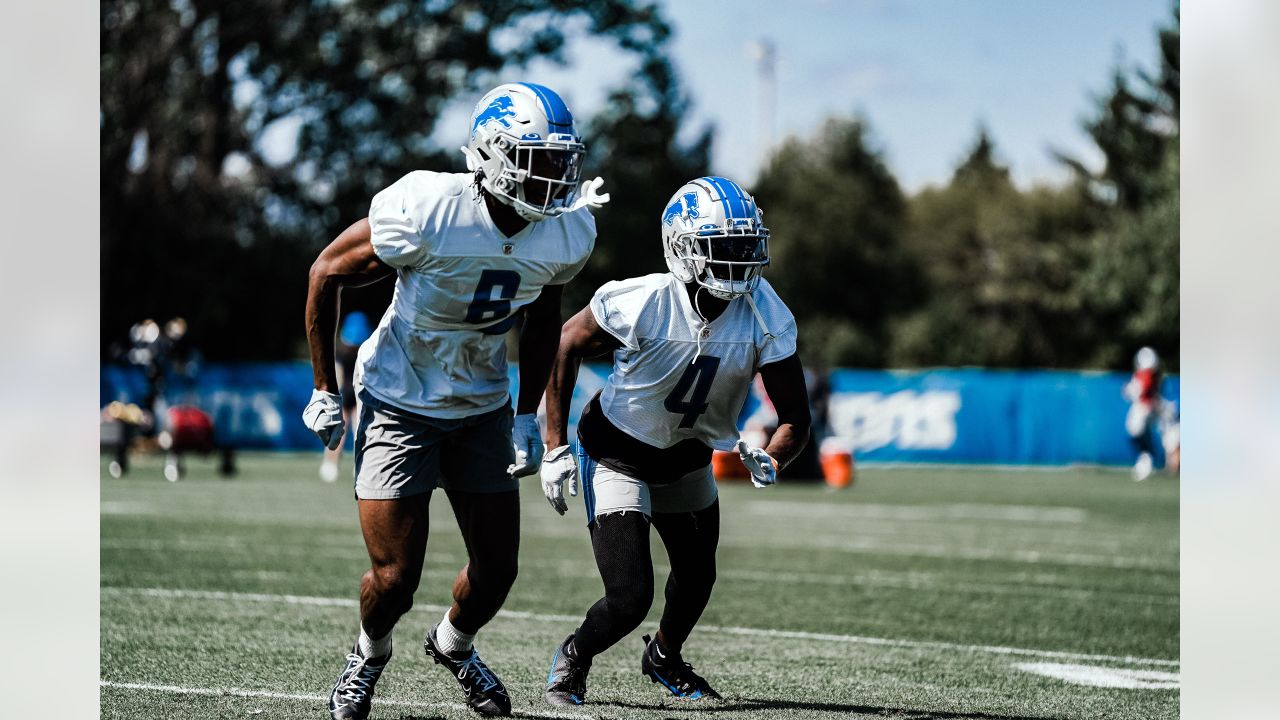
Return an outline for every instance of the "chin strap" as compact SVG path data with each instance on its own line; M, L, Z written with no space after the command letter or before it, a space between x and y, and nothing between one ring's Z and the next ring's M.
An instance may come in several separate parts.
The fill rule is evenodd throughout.
M704 330L710 325L704 313L702 312L698 303L698 299L701 293L705 288L700 285L695 291L693 299L696 311L702 321L702 325L695 332L696 352L694 360L696 362L697 358L701 356L701 343Z
M753 299L753 293L749 293L744 296L756 319L761 328L764 332L766 346L770 342L777 338L770 331L762 315L759 311Z

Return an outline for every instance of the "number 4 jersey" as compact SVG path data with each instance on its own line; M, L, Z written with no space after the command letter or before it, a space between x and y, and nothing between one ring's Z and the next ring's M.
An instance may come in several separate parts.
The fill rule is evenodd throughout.
M393 300L375 332L360 348L355 381L376 397L398 407L432 417L455 418L492 411L509 401L505 334L515 322L517 312L537 298L544 286L565 284L581 270L593 249L596 231L594 218L586 208L531 224L509 238L495 226L469 174L448 174L419 171L410 173L375 196L368 214L376 256L397 271Z
M684 285L668 272L604 284L593 296L590 307L597 323L623 345L615 352L612 372L599 398L599 407L608 421L629 436L663 450L692 439L718 450L733 450L738 437L737 420L758 367L787 358L796 351L796 326L794 317L766 280L762 278L751 297L755 307L744 297L735 298L718 318L707 324L695 309Z

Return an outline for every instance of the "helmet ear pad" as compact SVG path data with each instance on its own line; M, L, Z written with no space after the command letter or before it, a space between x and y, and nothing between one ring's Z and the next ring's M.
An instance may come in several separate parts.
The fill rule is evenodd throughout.
M681 282L687 283L695 280L699 273L699 269L692 258L692 239L687 235L681 235L673 238L664 244L664 254L667 265L674 277Z

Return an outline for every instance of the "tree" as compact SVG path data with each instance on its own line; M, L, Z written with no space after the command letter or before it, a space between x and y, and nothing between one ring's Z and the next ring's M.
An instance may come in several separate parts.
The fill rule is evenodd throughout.
M864 120L828 120L812 140L791 139L773 156L757 184L756 193L771 232L770 247L772 261L766 275L801 321L801 350L808 362L824 365L880 366L888 356L890 318L912 307L920 299L921 277L899 241L905 224L906 203L902 191L877 150L871 149Z
M1100 174L1089 174L1078 162L1070 161L1090 187L1113 188L1113 192L1090 197L1100 209L1100 226L1090 240L1090 256L1078 290L1088 315L1098 328L1087 363L1118 368L1126 367L1135 349L1146 344L1157 348L1169 369L1177 369L1179 350L1179 122L1180 92L1179 37L1180 9L1174 3L1172 24L1159 30L1159 68L1154 77L1138 71L1135 79L1117 70L1110 95L1100 101L1096 114L1084 125L1105 155L1106 167Z
M508 0L445 0L430 3L408 0L214 2L210 0L106 0L102 5L101 95L102 277L102 335L104 347L139 318L163 313L188 315L193 337L211 357L266 358L294 355L300 342L307 267L319 248L347 224L365 215L371 195L410 169L460 170L460 154L435 148L430 139L443 107L460 95L477 95L499 70L541 57L559 61L573 32L607 37L645 66L660 53L670 30L655 7L635 0ZM296 151L276 155L268 138L291 125L298 128Z
M1008 169L997 162L994 143L982 127L969 154L957 168L947 187L926 189L910 200L910 220L903 240L927 278L929 302L895 324L891 362L896 366L979 365L1008 367L1077 365L1083 356L1078 345L1082 327L1076 285L1084 260L1081 207L1076 193L1040 188L1026 193L1013 186Z

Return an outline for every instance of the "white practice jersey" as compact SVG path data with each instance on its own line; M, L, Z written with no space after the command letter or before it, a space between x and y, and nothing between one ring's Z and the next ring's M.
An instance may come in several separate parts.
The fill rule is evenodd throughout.
M683 284L668 272L606 283L596 292L589 305L597 323L623 344L614 354L614 366L599 400L605 416L618 428L653 447L666 448L693 437L717 450L733 450L739 437L736 422L758 368L795 354L797 329L794 317L767 281L762 278L752 296L764 328L744 296L732 300L722 315L706 325L694 308Z
M595 220L586 208L531 224L509 239L494 224L472 184L473 175L415 171L374 196L369 213L373 248L380 259L397 270L393 301L372 336L360 348L354 380L377 398L396 406L433 417L456 418L491 411L507 403L509 390L505 334L515 321L515 313L538 297L544 286L565 284L581 270L592 251L596 233Z

